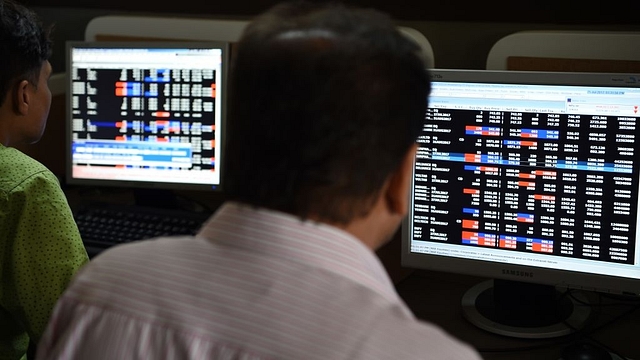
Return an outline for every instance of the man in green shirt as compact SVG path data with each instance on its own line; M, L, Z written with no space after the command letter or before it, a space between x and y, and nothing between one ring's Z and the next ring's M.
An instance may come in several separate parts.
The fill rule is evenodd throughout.
M43 134L51 103L51 94L47 83L52 71L49 60L51 53L50 29L43 28L37 16L25 7L10 0L0 0L0 360L27 359L27 354L32 355L43 332L55 303L78 268L89 261L65 196L56 177L45 166L17 150L13 146L37 142Z

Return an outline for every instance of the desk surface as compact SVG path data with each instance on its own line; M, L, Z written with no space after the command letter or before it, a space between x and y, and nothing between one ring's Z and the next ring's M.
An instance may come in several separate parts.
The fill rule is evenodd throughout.
M485 279L476 277L425 271L420 270L412 273L396 285L397 291L417 317L436 324L454 336L470 344L478 349L486 360L560 360L562 349L572 340L571 336L553 339L520 339L494 334L479 328L467 321L464 317L461 304L461 300L466 290ZM636 337L640 331L640 310L636 310L590 335L593 339L604 344L630 360L640 360L640 343ZM628 310L633 306L628 302L613 301L606 307L601 307L601 313L595 322L596 326ZM637 309L640 302L636 301L633 305Z

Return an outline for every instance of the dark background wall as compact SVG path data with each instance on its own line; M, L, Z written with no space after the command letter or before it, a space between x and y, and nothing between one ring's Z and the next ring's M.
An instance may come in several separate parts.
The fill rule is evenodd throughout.
M640 24L640 2L636 0L615 0L611 1L599 0L578 1L572 0L538 0L534 1L518 0L441 0L437 1L421 0L346 0L345 3L360 6L372 7L389 13L399 20L436 21L509 22L530 23L581 24ZM271 0L235 0L229 1L213 0L184 0L173 2L161 2L153 0L112 0L108 1L64 0L29 0L24 3L33 6L46 6L129 11L164 13L201 14L244 16L253 16L278 2Z
M435 68L484 69L486 58L493 44L501 38L515 32L533 30L640 31L640 0L593 0L585 1L563 0L484 0L441 0L437 1L397 0L345 0L347 4L374 8L388 13L397 20L398 24L414 28L423 33L430 43L434 52ZM79 0L22 0L26 4L36 10L46 23L55 23L56 29L53 37L56 41L52 63L56 72L65 71L64 46L66 40L83 40L86 24L94 17L105 15L148 15L170 17L183 17L250 20L253 16L279 2L270 0L184 0L169 2L154 0L112 0L108 2Z

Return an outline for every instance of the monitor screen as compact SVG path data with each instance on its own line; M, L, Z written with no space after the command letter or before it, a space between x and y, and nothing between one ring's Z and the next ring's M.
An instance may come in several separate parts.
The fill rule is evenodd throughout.
M492 283L525 285L519 291L535 284L551 287L633 295L640 295L640 214L638 201L640 165L640 76L628 74L562 73L437 69L431 71L433 86L426 115L427 122L419 139L420 146L414 164L409 214L402 227L402 264L407 267L473 275L495 279ZM567 333L561 324L546 324L532 327L542 329L541 333L520 332L517 321L496 330L498 319L490 319L481 327L501 334L523 337L550 337ZM476 302L482 292L492 292L496 298L502 294L489 284L469 292L472 299L463 299L469 321L476 317L486 317ZM516 300L521 312L527 311L520 294Z
M114 186L126 186L135 188L182 189L220 189L222 172L224 167L224 156L221 152L225 119L224 103L229 44L224 42L172 42L158 41L136 42L83 42L69 41L66 45L68 84L67 100L66 181L71 184Z

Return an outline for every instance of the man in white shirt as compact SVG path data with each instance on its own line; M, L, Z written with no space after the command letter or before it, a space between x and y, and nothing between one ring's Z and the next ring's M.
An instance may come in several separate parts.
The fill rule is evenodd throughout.
M480 360L477 352L436 326L416 319L399 297L374 251L391 239L407 212L412 164L417 148L416 140L423 127L430 82L416 44L401 34L387 16L371 10L352 9L341 5L294 3L277 6L250 23L234 50L234 61L230 77L224 182L228 201L221 206L195 237L162 238L119 246L105 251L82 270L58 304L38 351L38 359L395 359Z

